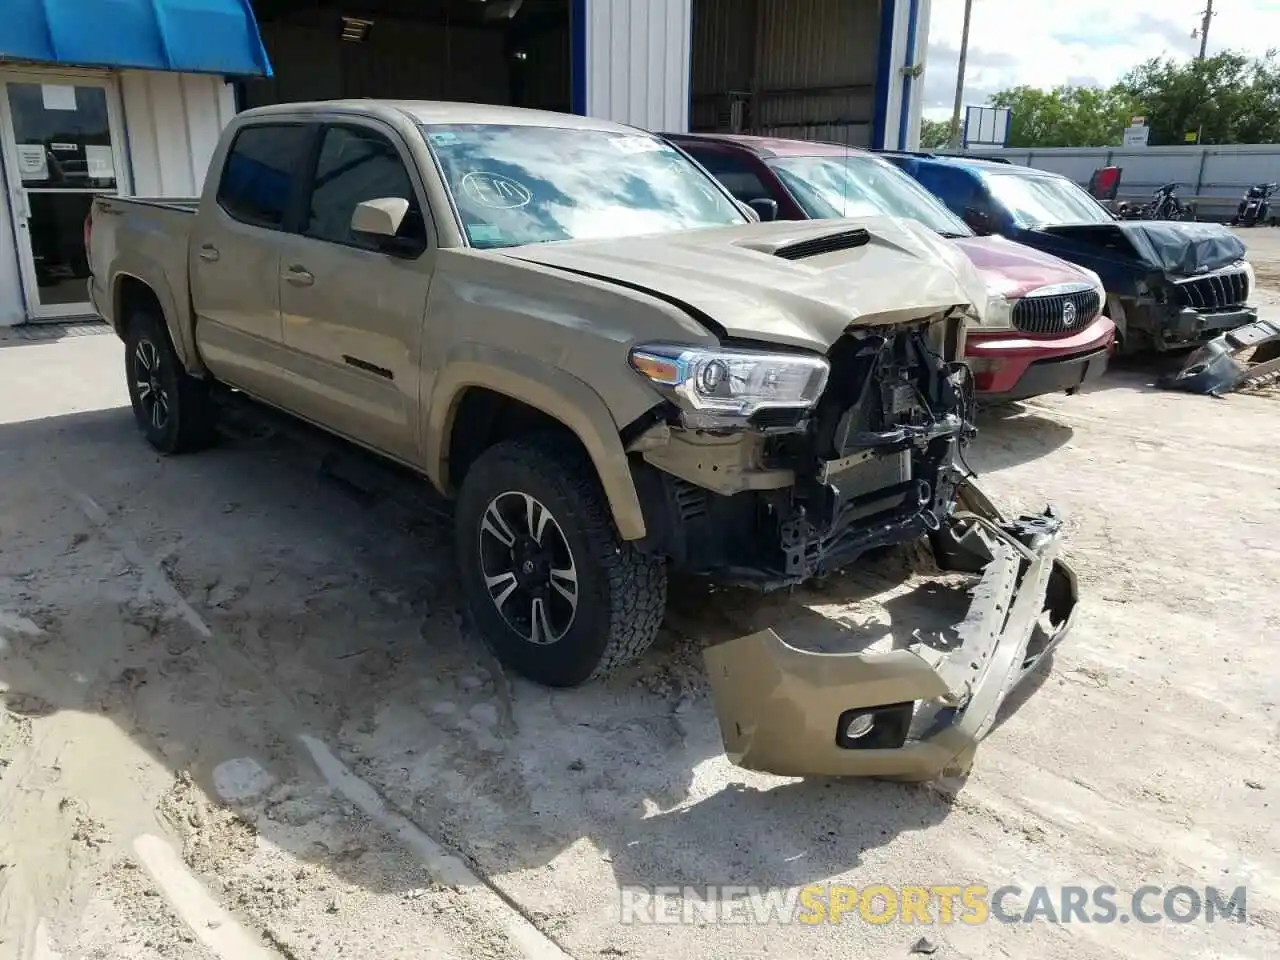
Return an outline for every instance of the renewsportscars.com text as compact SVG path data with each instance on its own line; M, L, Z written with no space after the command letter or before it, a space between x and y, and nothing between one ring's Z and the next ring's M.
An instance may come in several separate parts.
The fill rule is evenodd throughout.
M627 886L620 889L618 920L624 924L790 924L815 925L851 922L929 925L1003 923L1142 924L1245 921L1247 893L1245 886L1228 890L1211 887L1146 885L1127 892L1110 885L1041 887L933 884L900 886L816 884L798 888L768 888L726 885L699 887L658 886L654 887Z

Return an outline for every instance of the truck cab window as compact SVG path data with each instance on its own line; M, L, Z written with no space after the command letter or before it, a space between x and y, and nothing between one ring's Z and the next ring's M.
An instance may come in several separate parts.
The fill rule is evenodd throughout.
M217 195L217 203L234 219L257 226L279 229L283 224L294 183L302 168L310 137L308 127L296 125L257 125L246 127L238 133L228 153Z
M938 164L923 164L918 168L917 177L922 185L945 203L950 210L959 216L963 216L966 208L980 202L982 198L977 184L967 171L954 169Z
M380 134L363 127L331 126L325 130L303 222L303 234L313 238L366 249L377 249L372 239L353 234L350 228L351 217L357 205L365 201L390 197L403 198L409 202L409 209L400 227L398 238L415 242L425 249L428 238L422 210L405 164L391 142Z
M758 199L776 199L760 177L746 160L725 151L685 146L685 150L724 185L737 199L745 203Z

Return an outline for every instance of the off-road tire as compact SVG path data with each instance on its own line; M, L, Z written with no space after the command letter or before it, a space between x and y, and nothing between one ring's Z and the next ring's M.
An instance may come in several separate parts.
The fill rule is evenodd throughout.
M660 559L648 556L618 536L592 463L574 443L550 433L493 445L470 466L461 487L455 513L455 539L462 589L472 620L499 660L530 680L551 687L572 687L602 676L640 657L654 640L665 613L667 589L665 563ZM559 641L536 646L510 626L491 599L482 570L480 532L486 509L494 498L509 491L534 496L552 514L573 554L578 570L578 607L571 625Z
M176 454L194 451L207 446L214 441L215 411L206 382L190 376L183 367L173 348L163 323L151 314L139 311L127 320L125 340L125 369L130 398L137 424L151 447L164 454ZM138 365L140 350L158 360L155 378L163 389L168 411L159 425L154 421L140 382L145 379Z

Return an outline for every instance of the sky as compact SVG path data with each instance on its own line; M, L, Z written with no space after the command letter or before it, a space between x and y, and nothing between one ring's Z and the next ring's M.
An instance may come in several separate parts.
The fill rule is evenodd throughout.
M1048 88L1062 83L1109 85L1134 65L1154 56L1194 57L1200 42L1189 35L1199 25L1206 3L1200 0L973 0L964 104L985 104L990 93L1021 84ZM964 0L933 0L923 93L925 117L943 119L951 117L963 16ZM1280 0L1214 0L1215 14L1209 32L1209 53L1231 48L1262 55L1269 46L1280 47Z

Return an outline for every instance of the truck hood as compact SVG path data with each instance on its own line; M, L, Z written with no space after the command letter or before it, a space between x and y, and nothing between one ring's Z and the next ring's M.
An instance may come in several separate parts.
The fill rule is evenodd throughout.
M973 263L991 291L1011 299L1022 297L1034 290L1045 286L1069 283L1095 283L1093 277L1061 258L999 236L960 237L953 241L962 249Z
M1039 227L1036 231L1053 239L1055 248L1068 257L1073 249L1115 259L1140 262L1143 266L1180 277L1190 277L1220 269L1245 258L1246 248L1241 240L1220 224L1161 221L1116 221L1103 224L1077 224Z
M622 239L566 241L509 248L501 254L640 290L680 305L716 333L729 338L775 342L825 352L851 327L899 323L923 318L954 307L976 311L986 304L985 286L969 259L955 246L914 221L869 217L836 221L759 223Z

